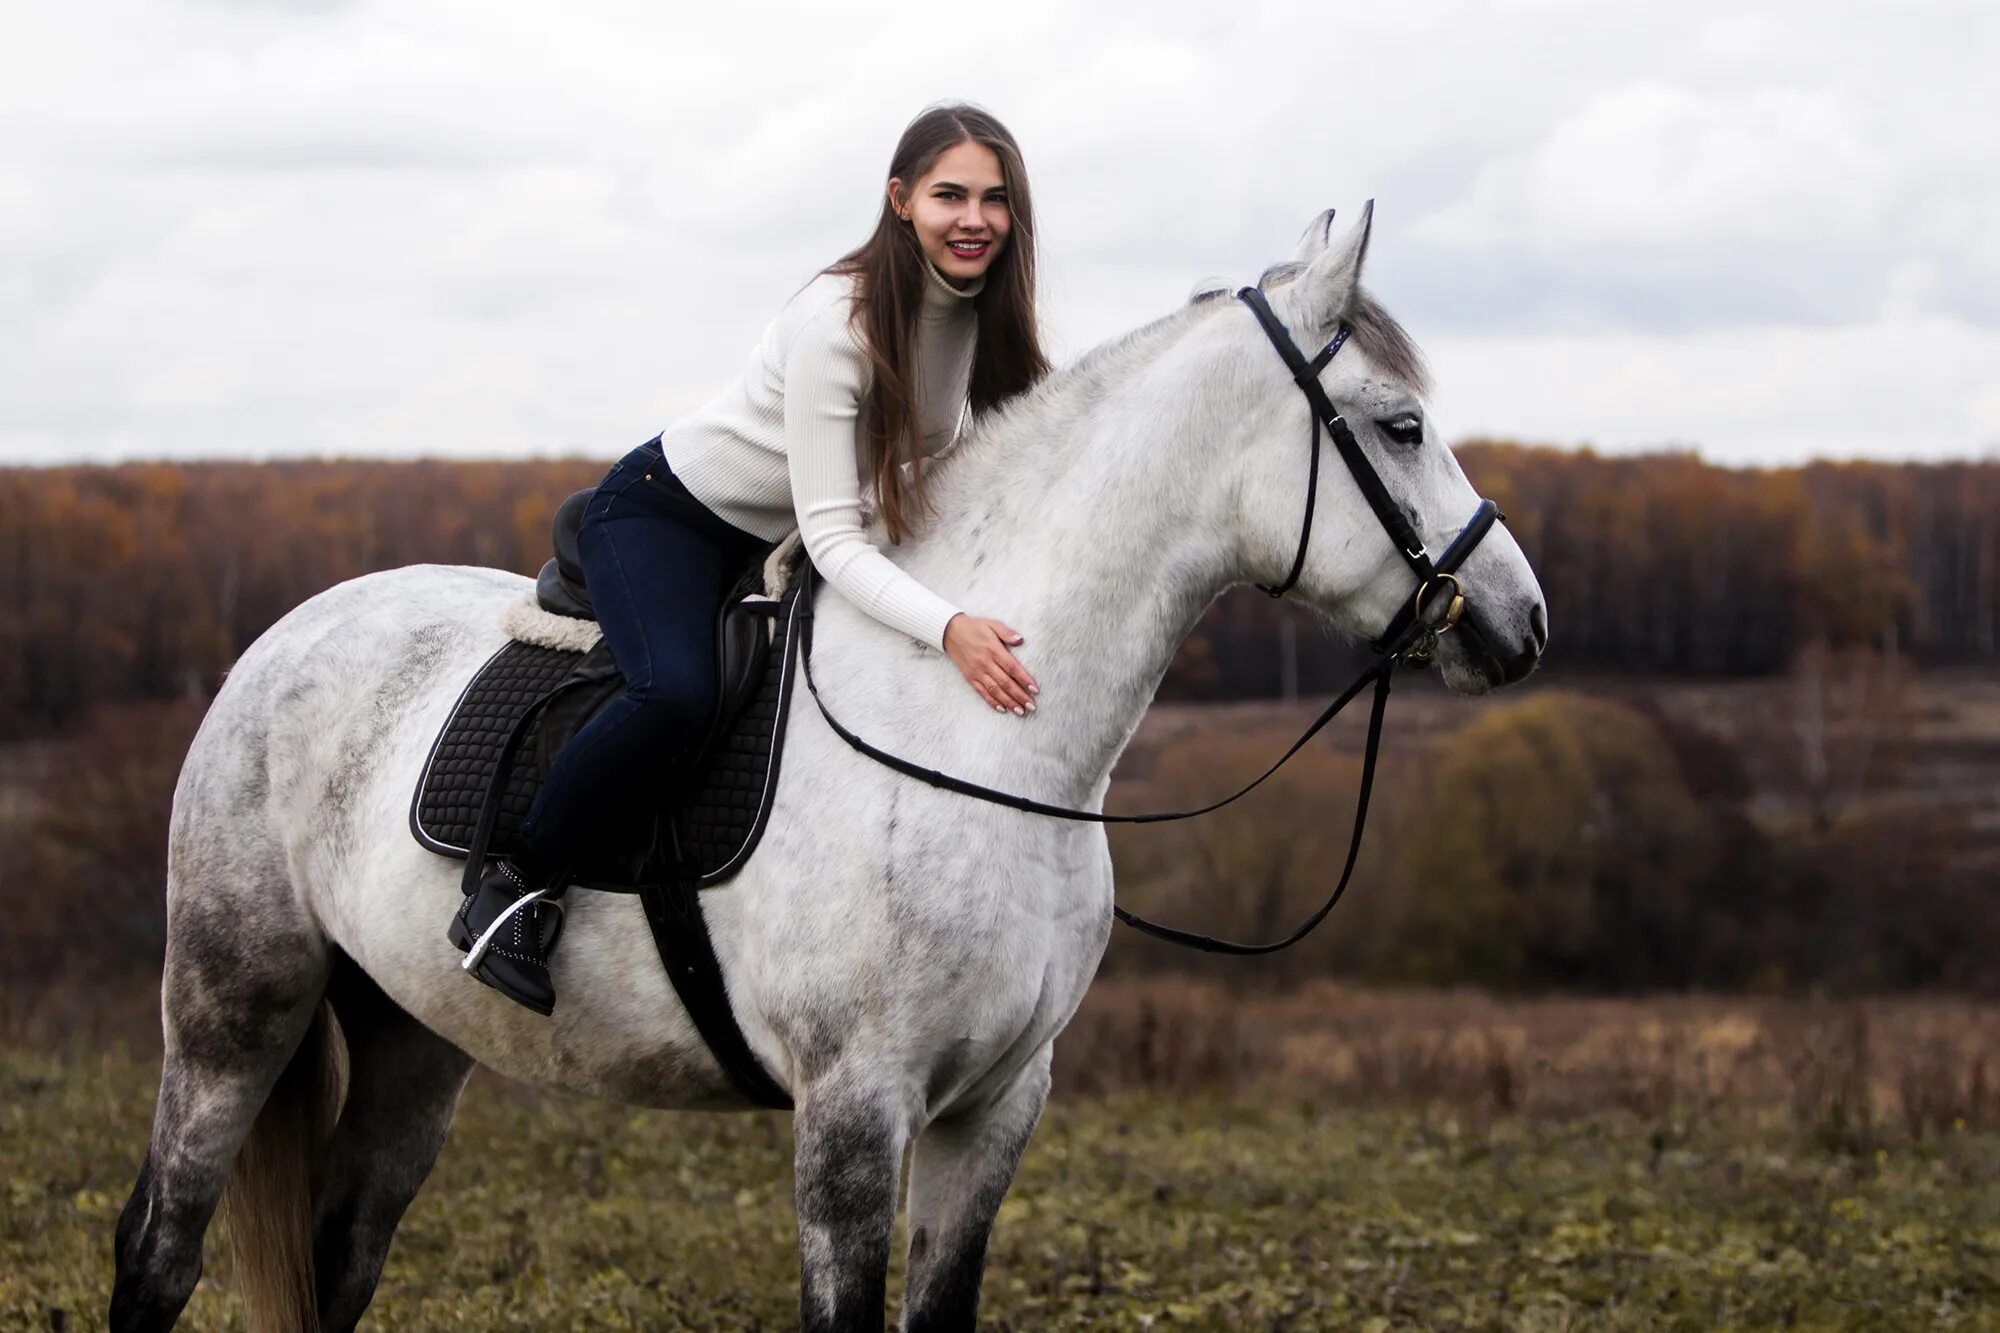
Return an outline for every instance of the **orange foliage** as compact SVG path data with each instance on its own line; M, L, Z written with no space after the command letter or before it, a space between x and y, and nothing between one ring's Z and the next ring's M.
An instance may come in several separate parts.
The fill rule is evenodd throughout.
M1773 470L1718 469L1687 453L1615 457L1478 441L1458 451L1475 485L1498 500L1547 593L1554 636L1547 666L1714 675L1779 672L1802 642L1871 643L1908 653L1923 664L1991 659L2000 643L2000 463L1916 464L1846 463ZM427 561L497 566L531 574L547 555L547 521L563 496L600 478L607 458L525 462L307 461L0 469L0 565L10 577L0 608L0 740L65 728L97 703L209 694L225 666L282 613L329 585L371 570ZM1239 588L1210 608L1162 686L1163 699L1274 695L1287 680L1307 694L1336 688L1351 662L1347 651L1299 609ZM1295 637L1278 622L1308 620Z

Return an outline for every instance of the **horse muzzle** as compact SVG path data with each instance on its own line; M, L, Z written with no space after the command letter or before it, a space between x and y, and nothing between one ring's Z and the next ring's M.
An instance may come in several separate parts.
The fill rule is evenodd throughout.
M1447 686L1463 693L1481 693L1518 682L1535 671L1548 643L1547 615L1543 605L1537 600L1522 619L1524 623L1510 634L1499 627L1495 618L1471 598L1451 632L1443 636L1436 652Z

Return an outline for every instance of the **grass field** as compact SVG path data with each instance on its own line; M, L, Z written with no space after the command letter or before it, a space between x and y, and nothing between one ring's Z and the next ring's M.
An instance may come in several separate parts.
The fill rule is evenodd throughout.
M1690 1126L1611 1108L1567 1119L1462 1115L1446 1106L1363 1109L1269 1092L1259 1097L1146 1093L1056 1100L1037 1134L997 1228L985 1286L988 1328L1433 1329L2000 1328L2000 1134L1965 1125L1917 1138L1889 1132L1837 1142L1786 1115L1705 1116ZM781 1329L796 1323L789 1119L778 1115L671 1116L535 1094L482 1077L468 1093L450 1146L400 1232L371 1320L382 1329ZM99 1328L109 1287L111 1231L144 1145L154 1089L151 1065L118 1057L13 1054L0 1055L0 1329ZM242 1329L222 1244L211 1233L209 1271L182 1326L200 1330Z

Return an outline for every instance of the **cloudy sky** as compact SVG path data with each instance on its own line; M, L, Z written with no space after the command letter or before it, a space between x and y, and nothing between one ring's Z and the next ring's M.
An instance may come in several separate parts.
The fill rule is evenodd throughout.
M1021 141L1036 190L1044 260L1043 317L1059 360L1176 306L1201 278L1248 279L1291 247L1316 210L1378 200L1368 283L1415 333L1437 371L1433 413L1451 439L1486 433L1603 451L1686 446L1730 464L1835 456L2000 457L1999 10L1989 3L1455 3L1444 1L959 6L362 0L72 0L7 6L0 63L0 462L317 454L613 457L725 383L788 294L867 231L895 135L926 102L964 97L998 113Z

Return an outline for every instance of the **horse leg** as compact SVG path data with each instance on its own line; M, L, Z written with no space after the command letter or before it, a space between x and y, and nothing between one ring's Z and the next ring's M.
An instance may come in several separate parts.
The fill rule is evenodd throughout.
M906 1333L940 1333L974 1329L990 1229L1043 1107L1048 1092L1050 1047L1046 1046L999 1097L971 1111L934 1121L918 1135L912 1157L908 1195L909 1238L903 1324Z
M342 957L336 962L328 995L348 1045L350 1070L347 1096L330 1145L324 1188L318 1198L314 1248L317 1294L323 1330L334 1333L354 1328L372 1298L397 1224L435 1163L474 1062L459 1049L416 1022L353 963Z
M202 1241L242 1147L239 1179L247 1162L282 1168L275 1155L309 1153L313 1128L329 1115L325 1094L333 1042L320 1003L326 972L325 942L293 906L289 882L248 874L240 861L201 887L260 885L253 900L176 889L190 858L178 847L183 865L170 871L168 947L162 988L165 1055L151 1140L137 1183L114 1232L115 1276L108 1323L118 1333L168 1329L176 1322L202 1272ZM246 1197L252 1208L302 1208L302 1171L264 1171L260 1183L274 1187ZM295 1309L302 1301L280 1293Z
M891 1097L860 1094L848 1087L808 1091L795 1113L796 1204L800 1238L801 1276L800 1324L805 1333L847 1333L884 1328L887 1270L903 1149L907 1140L906 1119Z

